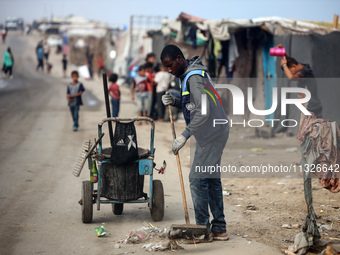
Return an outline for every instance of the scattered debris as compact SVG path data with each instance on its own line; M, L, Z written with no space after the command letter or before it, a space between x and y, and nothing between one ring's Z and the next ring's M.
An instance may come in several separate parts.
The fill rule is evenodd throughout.
M287 255L297 255L295 253L290 251L286 249L287 250L283 250L283 252Z
M262 151L262 148L252 148L251 151L254 152L258 152Z
M116 249L120 249L122 247L118 244L115 244L114 247Z
M320 226L320 231L331 231L333 229L332 226L325 224Z
M107 231L105 227L103 226L100 227L93 230L98 233L97 234L98 237L105 236Z
M287 152L297 152L298 150L298 148L296 147L291 147L293 148L288 148L284 150Z
M246 208L246 210L251 210L255 211L259 209L254 205L248 205Z
M167 238L168 234L169 231L165 228L161 229L154 226L150 223L148 224L144 224L147 225L137 230L131 230L128 236L122 240L118 241L118 243L129 244L135 244L144 242L152 238L157 237L163 238Z
M328 245L326 249L322 252L322 255L339 255L339 254L335 248L331 245Z
M280 227L286 229L291 229L292 227L288 224L284 224Z
M179 245L175 240L166 240L168 241L163 241L156 243L152 243L146 244L142 246L142 249L144 249L151 252L154 251L163 251L168 250L172 251L181 249L185 249Z
M223 190L223 196L229 196L233 194L227 190Z
M306 254L307 251L309 247L307 239L306 234L302 232L301 232L297 234L294 239L294 245L289 246L287 251L286 249L285 252L285 253L290 255L291 254L297 254L299 255Z

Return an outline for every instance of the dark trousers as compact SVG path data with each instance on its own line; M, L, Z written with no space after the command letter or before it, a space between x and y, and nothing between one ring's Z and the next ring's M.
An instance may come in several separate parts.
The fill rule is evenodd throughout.
M158 118L160 119L164 119L165 110L165 106L162 102L162 96L166 93L164 92L158 92L156 95L157 100L157 104Z
M37 69L36 67L37 71L40 67L43 71L44 67L43 59L39 59L38 62Z
M72 106L68 107L70 108L71 115L74 123L74 128L78 128L79 126L79 111L80 107L78 106Z
M120 101L114 98L111 98L112 113L112 117L118 117L119 109L120 105Z
M13 75L12 74L12 70L13 66L6 66L5 70L5 74L7 74L9 76Z
M150 108L149 112L149 116L152 118L157 119L158 115L158 112L156 110L156 92L152 91L154 92L151 92Z
M228 133L225 133L204 146L200 146L196 143L195 155L189 176L190 186L191 193L194 207L196 222L197 225L206 225L208 229L213 232L222 233L226 232L226 224L224 210L222 188L220 177L221 172L205 173L196 172L196 167L203 167L216 166L221 164L221 159L225 145L228 139ZM213 219L210 223L209 207L213 217Z

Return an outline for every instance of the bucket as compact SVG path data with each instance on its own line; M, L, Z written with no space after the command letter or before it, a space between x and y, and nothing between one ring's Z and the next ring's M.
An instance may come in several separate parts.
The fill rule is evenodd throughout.
M139 165L137 160L133 162L119 166L112 165L111 163L102 163L101 168L101 196L106 198L112 200L122 201L137 200L143 189L144 177L139 175ZM102 154L111 155L111 148L104 148Z
M285 48L270 48L270 56L272 56L285 57Z

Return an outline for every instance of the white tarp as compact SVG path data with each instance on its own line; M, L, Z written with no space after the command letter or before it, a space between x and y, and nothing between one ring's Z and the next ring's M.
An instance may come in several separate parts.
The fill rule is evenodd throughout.
M324 33L328 33L335 30L329 28L302 21L278 17L262 17L258 18L252 19L229 20L231 19L211 20L206 20L200 23L200 22L195 23L196 27L202 30L209 31L213 38L220 40L230 40L230 33L232 33L236 30L241 28L252 27L259 27L265 25L268 31L275 35L284 33L287 31L294 33L307 33L311 32Z

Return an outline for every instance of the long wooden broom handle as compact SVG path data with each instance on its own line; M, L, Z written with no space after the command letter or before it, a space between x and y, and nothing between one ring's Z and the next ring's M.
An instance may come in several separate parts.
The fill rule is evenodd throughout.
M182 171L180 161L179 153L177 153L176 157L180 181L182 194L183 201L185 214L185 218L186 224L190 224L189 216L188 213L186 197L184 185ZM171 125L173 137L174 141L176 139L176 135L174 123L172 113L171 107L169 104L168 109L169 107L169 113Z

